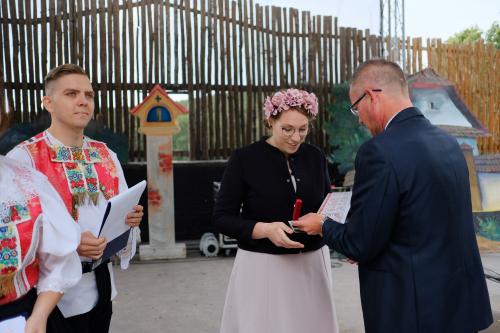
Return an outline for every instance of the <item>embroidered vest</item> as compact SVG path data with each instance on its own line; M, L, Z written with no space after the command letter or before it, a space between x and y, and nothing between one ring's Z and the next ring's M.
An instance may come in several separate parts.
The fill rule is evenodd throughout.
M48 179L61 196L69 212L76 221L78 220L78 207L88 200L96 205L100 191L107 200L119 193L119 182L116 166L105 144L101 142L91 140L87 141L89 148L70 148L62 146L50 146L44 131L21 144L30 154L36 169L46 175Z
M24 295L36 285L39 276L38 261L36 257L36 250L38 246L39 235L40 229L38 225L38 218L42 212L40 201L38 197L34 197L25 205L18 204L0 209L0 306L18 299Z

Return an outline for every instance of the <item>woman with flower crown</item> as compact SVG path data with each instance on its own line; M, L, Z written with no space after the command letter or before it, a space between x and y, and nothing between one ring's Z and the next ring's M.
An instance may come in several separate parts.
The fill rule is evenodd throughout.
M80 238L80 231L78 226L72 219L56 192L44 176L33 169L20 165L16 162L0 155L0 322L8 320L18 320L18 315L27 317L24 333L70 333L61 313L56 306L64 291L76 284L82 276L80 260L76 251Z
M233 152L228 162L214 210L214 223L219 232L238 240L238 250L229 283L221 324L221 333L255 333L259 332L288 333L310 332L321 333L337 333L338 329L332 291L332 281L329 251L320 237L294 232L287 221L291 220L295 204L299 198L302 202L301 215L317 211L330 188L330 183L325 156L320 149L304 142L310 128L310 122L318 115L318 103L315 95L299 89L289 89L275 93L264 102L265 123L270 131L270 136Z

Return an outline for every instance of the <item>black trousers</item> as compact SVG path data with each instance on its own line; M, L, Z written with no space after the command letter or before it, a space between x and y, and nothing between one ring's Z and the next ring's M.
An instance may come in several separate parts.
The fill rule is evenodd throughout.
M110 325L112 314L111 289L111 280L107 263L103 263L94 270L96 277L96 281L98 293L98 301L96 305L93 309L86 313L66 318L66 320L74 333L108 333Z
M27 318L31 315L33 308L37 298L37 292L35 288L33 288L25 295L20 299L4 305L0 305L0 321L21 315ZM66 322L62 314L56 306L48 318L46 332L49 333L64 333L73 332Z

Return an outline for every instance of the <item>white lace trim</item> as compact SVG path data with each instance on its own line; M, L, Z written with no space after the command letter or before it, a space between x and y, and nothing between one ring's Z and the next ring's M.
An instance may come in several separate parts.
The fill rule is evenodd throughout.
M43 188L46 183L46 178L44 176L33 169L18 163L11 159L0 155L0 217L6 216L9 212L9 207L16 205L26 205L30 199L39 196L36 189Z

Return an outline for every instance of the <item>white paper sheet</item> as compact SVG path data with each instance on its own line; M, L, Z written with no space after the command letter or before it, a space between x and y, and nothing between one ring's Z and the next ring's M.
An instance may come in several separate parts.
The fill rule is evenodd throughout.
M328 194L325 198L318 212L319 213L327 216L336 221L340 223L345 223L347 215L349 211L350 207L350 202L352 194L352 191L336 191Z
M13 318L5 320L0 322L0 333L24 333L25 330L26 320L23 316L18 316Z
M119 194L109 200L108 205L110 208L109 212L99 234L99 237L106 237L108 242L120 236L130 228L125 222L127 214L133 211L133 207L137 205L143 192L146 187L146 181L142 181L134 186ZM103 212L103 220L105 216Z

